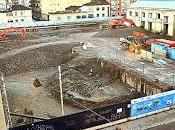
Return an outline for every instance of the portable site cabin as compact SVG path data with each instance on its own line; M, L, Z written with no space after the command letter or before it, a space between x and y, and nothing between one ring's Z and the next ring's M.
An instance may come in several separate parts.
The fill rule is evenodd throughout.
M158 55L163 57L167 57L171 59L175 59L175 41L173 41L162 39L156 39L154 44L153 42L151 45L151 52Z

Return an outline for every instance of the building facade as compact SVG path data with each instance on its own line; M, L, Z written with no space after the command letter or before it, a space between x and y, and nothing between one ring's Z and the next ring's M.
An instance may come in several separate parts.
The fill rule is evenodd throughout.
M108 2L104 0L100 0L98 1L92 1L81 6L71 6L66 8L66 11L62 12L64 11L54 13L50 13L49 16L49 20L52 21L74 21L76 22L78 20L90 18L102 18L109 17L109 8L110 6Z
M131 4L137 1L138 0L107 0L107 2L109 2L111 6L110 10L111 8L111 16L119 16L126 15L126 8Z
M80 6L91 1L92 0L31 0L30 3L30 7L31 7L33 12L38 13L39 17L40 15L44 20L48 20L49 14L50 13L54 13L60 11L58 12L62 11L65 11L66 8L70 6Z
M32 13L31 9L21 5L12 5L11 10L0 11L0 23L11 23L26 22L31 22L32 20Z
M171 0L160 1L156 1L152 0L153 1L139 1L129 7L127 11L127 18L132 19L135 23L137 26L141 26L146 29L155 32L162 32L168 35L174 36L175 34L175 1Z

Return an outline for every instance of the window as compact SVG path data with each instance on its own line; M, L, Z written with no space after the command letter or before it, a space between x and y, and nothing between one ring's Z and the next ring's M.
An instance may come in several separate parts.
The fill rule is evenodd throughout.
M8 24L9 23L13 22L13 20L8 20Z
M164 23L168 23L168 16L164 16Z
M81 19L81 16L76 16L77 19Z
M86 15L83 15L82 17L83 19L86 18Z
M71 19L71 16L67 16L67 19Z
M21 17L23 15L23 11L21 11Z
M12 12L8 12L7 11L6 16L13 16L13 13Z
M102 17L105 17L105 14L102 14Z
M141 13L142 17L145 17L145 12L143 12Z
M131 12L130 10L129 15L132 16L132 11Z
M61 20L61 18L59 17L57 17L57 20Z
M15 20L15 22L18 22L18 20Z
M99 7L97 7L96 10L99 11Z
M21 19L22 23L24 20L25 19Z
M102 7L103 12L105 9L105 7Z
M17 12L15 12L15 16L17 16Z
M97 17L99 17L99 14L97 14Z
M94 17L93 14L88 14L88 18L93 18Z
M137 17L138 16L138 12L135 12L135 16Z
M160 13L157 13L157 19L160 19Z
M148 13L148 18L152 18L152 13Z

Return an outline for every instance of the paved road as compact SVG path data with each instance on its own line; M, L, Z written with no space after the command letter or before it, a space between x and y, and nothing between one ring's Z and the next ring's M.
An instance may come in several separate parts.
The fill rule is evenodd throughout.
M174 122L164 125L159 126L152 128L146 130L175 130L175 122Z

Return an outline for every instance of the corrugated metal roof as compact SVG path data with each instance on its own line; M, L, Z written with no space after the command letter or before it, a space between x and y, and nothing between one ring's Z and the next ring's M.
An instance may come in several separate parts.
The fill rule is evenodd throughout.
M127 8L139 8L137 7L146 8L155 8L170 9L175 9L175 0L141 0L139 1L134 3Z

